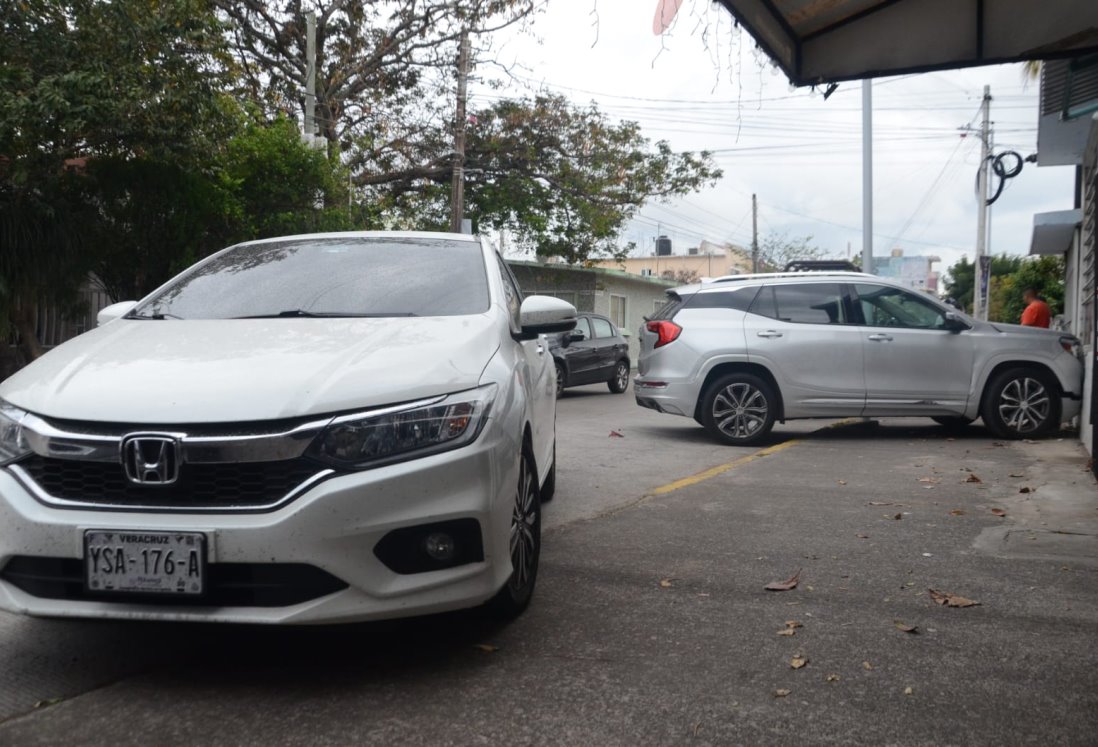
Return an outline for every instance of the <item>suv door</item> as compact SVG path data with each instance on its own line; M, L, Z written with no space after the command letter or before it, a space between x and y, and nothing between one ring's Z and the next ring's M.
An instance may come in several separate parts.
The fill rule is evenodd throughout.
M973 377L974 346L971 335L967 331L955 332L945 328L945 309L929 299L910 291L882 284L856 283L854 287L864 339L867 399L865 415L923 415L962 414L966 408Z
M595 341L596 359L596 370L595 380L602 381L610 378L619 357L619 339L613 326L609 320L596 316L590 318Z
M774 374L780 388L786 417L856 416L861 414L865 400L865 383L863 361L863 330L853 322L853 306L846 286L835 282L805 283L804 282L771 283L761 288L743 321L749 361L762 363Z

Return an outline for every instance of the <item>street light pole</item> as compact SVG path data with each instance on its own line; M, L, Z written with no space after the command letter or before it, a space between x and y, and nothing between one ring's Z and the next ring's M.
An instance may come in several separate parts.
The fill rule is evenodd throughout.
M862 126L863 190L863 233L862 256L862 271L866 273L873 273L873 189L872 138L872 83L870 79L862 79Z
M464 175L467 85L469 69L470 44L467 30L463 30L461 36L458 63L457 101L455 119L451 211L451 231L455 233L461 232L464 214Z
M987 257L988 175L990 136L990 87L985 84L982 105L981 148L981 161L977 181L978 222L977 226L975 279L974 286L973 315L976 319L987 320L987 292L990 281L990 261Z

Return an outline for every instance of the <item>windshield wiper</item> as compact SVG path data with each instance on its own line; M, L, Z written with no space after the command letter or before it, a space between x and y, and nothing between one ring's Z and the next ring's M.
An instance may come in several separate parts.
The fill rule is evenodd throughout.
M302 309L290 309L275 313L239 316L233 319L257 319L302 317L303 318L377 318L400 317L413 317L418 315L410 312L365 313L340 311L326 312L314 312Z
M123 318L142 320L161 320L172 319L179 320L184 318L168 313L155 312L157 313L145 314L130 313Z

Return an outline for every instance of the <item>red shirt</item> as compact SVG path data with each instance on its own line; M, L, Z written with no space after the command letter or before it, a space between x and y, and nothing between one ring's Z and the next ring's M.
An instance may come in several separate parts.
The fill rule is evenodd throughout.
M1024 310L1021 317L1021 324L1025 326L1032 326L1045 328L1049 328L1051 319L1051 315L1049 307L1045 302L1038 299L1030 303Z

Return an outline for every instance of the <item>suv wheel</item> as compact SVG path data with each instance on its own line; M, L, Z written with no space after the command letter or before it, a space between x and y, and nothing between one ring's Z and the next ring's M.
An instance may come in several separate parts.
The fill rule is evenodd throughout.
M743 373L737 373L721 377L712 384L704 396L702 404L702 424L720 441L729 445L752 445L764 438L771 430L775 421L777 400L769 384L757 376Z
M510 528L510 555L513 571L506 584L488 604L489 611L498 618L509 619L516 617L528 606L533 593L539 564L541 519L540 500L536 469L528 446L524 446L519 465L519 479L512 509L512 518Z
M1057 385L1048 374L1034 369L1017 368L1005 371L996 376L986 388L980 413L988 429L997 437L1014 439L1044 436L1060 426L1062 405Z
M630 368L628 361L621 360L616 364L613 376L607 383L610 392L619 394L624 392L628 389Z

